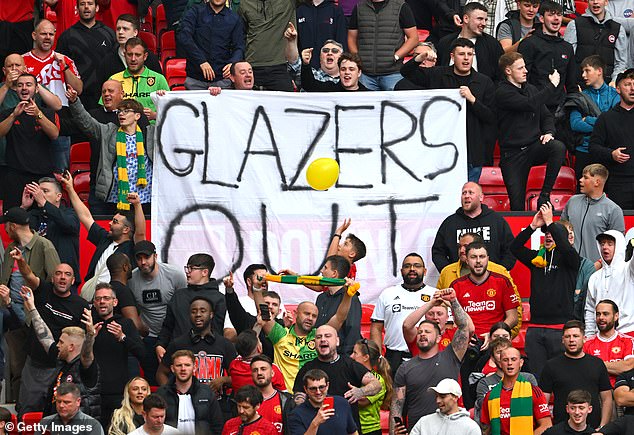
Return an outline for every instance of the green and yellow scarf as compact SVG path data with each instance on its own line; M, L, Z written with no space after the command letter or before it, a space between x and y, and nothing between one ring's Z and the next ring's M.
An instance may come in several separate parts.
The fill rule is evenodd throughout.
M510 406L510 435L533 435L533 418L532 385L521 375L519 375L513 387ZM501 435L500 404L500 399L503 381L501 381L491 390L488 402L488 408L491 425L491 435Z
M127 165L126 133L121 128L117 131L116 138L116 150L117 156L116 160L118 177L118 198L117 209L122 210L130 210L130 205L127 199L129 191L129 183ZM139 126L136 126L136 133L137 159L137 187L143 187L147 186L146 171L146 159L144 147L143 136Z
M537 256L532 259L531 262L533 265L539 268L545 268L549 265L546 259L546 252L550 252L556 247L555 243L550 249L546 249L543 244L541 244Z

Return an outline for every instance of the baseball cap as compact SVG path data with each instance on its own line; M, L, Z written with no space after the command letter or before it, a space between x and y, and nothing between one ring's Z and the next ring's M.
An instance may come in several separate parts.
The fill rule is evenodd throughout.
M428 390L432 390L439 394L451 394L457 397L461 397L462 391L460 386L456 380L449 378L445 378L439 382L437 386L433 387L429 387Z
M601 233L596 236L596 240L599 241L600 241L603 239L609 239L615 242L617 242L616 241L615 237L608 233Z
M618 74L615 81L615 85L619 86L618 85L623 79L628 78L632 78L633 75L634 77L634 68L630 68Z
M13 207L6 211L4 215L0 217L0 223L5 223L9 222L14 223L20 225L29 225L29 215L26 210L19 207Z
M146 240L144 240L137 242L134 246L134 253L135 257L139 254L143 254L149 256L155 253L156 253L156 249L155 245L151 242Z

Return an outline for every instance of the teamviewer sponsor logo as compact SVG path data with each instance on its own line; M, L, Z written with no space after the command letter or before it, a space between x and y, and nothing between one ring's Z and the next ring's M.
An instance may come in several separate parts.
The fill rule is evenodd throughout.
M393 304L392 307L392 312L394 313L401 312L401 305L399 304Z
M496 309L496 301L486 300L488 301L479 301L477 302L473 301L469 301L467 305L464 308L467 313L487 311L492 311Z

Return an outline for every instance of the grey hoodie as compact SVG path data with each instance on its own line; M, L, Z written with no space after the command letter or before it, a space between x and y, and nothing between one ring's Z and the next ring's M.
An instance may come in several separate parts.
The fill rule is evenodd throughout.
M626 69L629 61L629 46L627 36L627 34L623 25L621 25L616 43L615 42L614 67L611 80L615 81L618 74ZM576 24L574 20L567 25L564 35L564 40L570 43L576 54L577 44ZM592 14L589 9L582 16L592 18L595 23L601 24L595 15ZM606 9L603 23L613 18L613 17L610 11Z
M459 408L458 412L448 415L443 414L437 409L435 413L421 417L411 430L410 435L481 435L481 430L478 424L470 418L469 412L463 408Z
M585 309L585 333L588 337L596 334L595 311L596 305L600 300L609 299L615 302L619 308L620 313L618 331L624 333L634 331L634 261L625 262L625 237L620 231L610 230L601 234L607 234L615 238L616 242L614 257L609 265L601 258L602 268L591 275L588 285L588 291ZM600 244L596 242L598 248L600 253Z

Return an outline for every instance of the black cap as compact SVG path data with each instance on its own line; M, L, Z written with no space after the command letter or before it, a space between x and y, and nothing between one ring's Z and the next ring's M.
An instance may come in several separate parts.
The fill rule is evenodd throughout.
M633 77L631 76L634 75L634 68L630 68L618 74L615 81L615 85L618 85L624 79L629 77Z
M610 234L606 233L601 233L596 236L596 240L599 241L600 241L603 239L610 239L616 242L616 238Z
M155 253L156 253L156 249L155 245L151 242L146 240L144 240L137 242L134 246L134 253L135 257L139 254L143 254L149 256Z
M20 225L29 225L29 215L26 210L19 207L13 207L6 211L4 215L0 217L0 223L5 223L9 222L14 223Z

